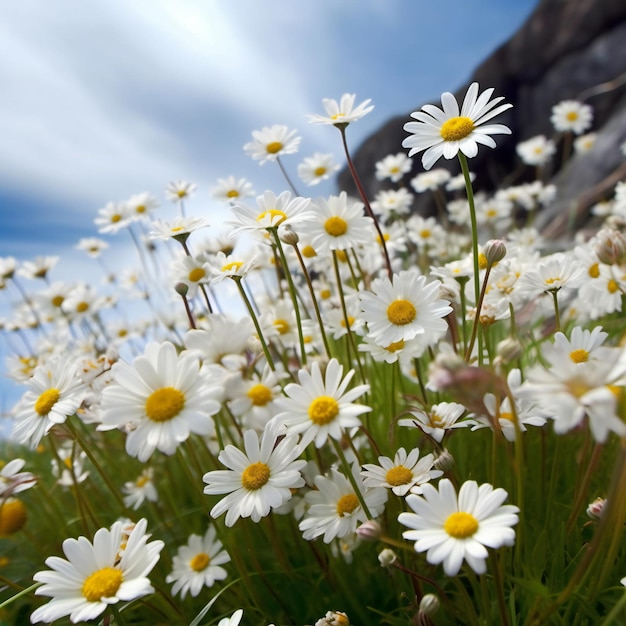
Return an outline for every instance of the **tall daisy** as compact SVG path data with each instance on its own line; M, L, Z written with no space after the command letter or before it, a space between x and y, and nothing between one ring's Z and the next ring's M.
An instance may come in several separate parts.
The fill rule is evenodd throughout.
M121 601L127 602L155 592L147 577L158 561L164 543L159 540L148 542L150 535L146 534L147 519L141 519L134 527L127 538L124 534L122 522L116 522L110 529L102 528L97 531L92 544L87 538L67 539L63 542L63 550L68 560L53 555L44 562L51 569L34 574L34 580L44 584L36 589L35 594L51 597L51 601L34 611L30 618L32 623L43 622L50 623L64 616L69 616L72 624L94 619L103 613L108 607Z
M443 110L433 105L424 105L421 110L410 114L416 121L406 123L403 128L412 135L403 140L402 146L410 149L409 156L425 151L421 161L425 169L429 170L441 156L447 159L453 159L459 151L469 158L477 156L479 143L494 148L496 144L491 135L500 134L511 134L511 130L506 126L499 124L483 124L514 105L508 104L498 104L505 98L499 97L489 101L495 89L491 88L478 95L479 83L471 83L460 110L456 98L449 91L440 96Z
M332 469L329 476L316 476L315 481L316 489L307 493L305 499L309 507L306 517L300 522L299 527L305 540L311 540L319 536L323 536L323 542L329 543L336 538L342 538L355 533L357 526L366 521L368 516L361 503L350 480L337 470ZM388 495L386 490L379 487L366 487L358 473L358 467L354 467L353 472L354 480L360 491L371 516L376 517L382 514Z
M211 587L218 581L224 580L227 576L226 570L221 566L230 561L230 556L223 548L221 543L216 537L216 529L211 525L203 536L192 534L185 545L181 546L173 558L173 570L166 578L166 582L173 583L172 594L176 595L179 591L183 600L188 591L192 597L196 597L204 587Z
M343 366L334 358L329 361L324 375L317 360L312 364L310 373L302 368L298 374L299 383L289 383L284 390L287 397L277 399L276 404L280 412L274 417L272 421L285 426L289 434L302 434L302 447L313 441L319 449L329 438L340 440L345 429L362 426L358 415L371 411L371 407L352 402L369 390L369 385L359 385L348 391L347 388L354 374L354 370L350 370L343 378Z
M292 495L291 489L302 487L305 483L300 472L307 463L303 460L296 460L301 453L301 446L297 445L297 437L290 435L283 438L278 427L269 425L264 431L260 441L257 433L252 430L244 431L244 452L229 444L218 456L219 461L229 469L207 472L203 477L205 484L204 493L208 495L220 494L228 494L213 507L210 513L214 519L226 512L225 524L230 527L241 517L251 517L253 523L268 515L272 509L279 507L290 499Z
M55 424L61 424L79 408L86 394L86 388L78 376L73 361L68 357L52 357L48 362L37 367L28 383L29 388L13 411L14 419L12 439L35 449L41 440Z
M443 318L453 310L445 300L439 299L440 283L436 281L428 284L425 276L418 276L414 271L402 271L398 274L394 274L392 282L386 277L377 278L372 282L371 291L359 292L363 320L367 322L369 334L377 344L387 346L395 342L406 341L424 333L429 333L433 340L445 333L447 326Z
M244 151L255 160L259 160L261 165L269 161L275 161L279 156L297 152L298 147L301 139L297 134L297 130L289 130L287 126L281 125L274 125L270 127L264 127L260 130L256 130L252 132L253 141L249 142L244 145Z
M414 547L417 552L427 552L427 561L432 564L442 563L446 574L451 577L458 574L464 559L478 575L486 572L487 547L496 548L514 545L515 533L512 528L518 521L518 507L511 505L502 505L508 496L504 489L495 489L489 484L478 485L475 481L467 481L461 486L458 495L449 479L442 479L437 488L430 484L423 485L423 496L411 494L405 500L413 512L402 512L397 521L411 529L403 532L403 538L415 542Z
M187 439L191 433L210 436L214 430L213 416L221 407L215 399L220 392L201 370L197 356L188 352L178 353L171 342L155 343L147 345L144 355L137 357L131 365L119 360L111 369L112 383L105 388L102 394L100 431L130 426L126 441L126 452L144 463L156 449L168 455L173 454L179 444Z
M373 105L370 106L371 99L367 99L355 107L354 104L356 95L346 93L341 96L339 103L333 99L324 98L322 102L327 115L312 114L308 116L310 123L323 124L327 124L337 126L346 126L350 123L356 121L374 109Z

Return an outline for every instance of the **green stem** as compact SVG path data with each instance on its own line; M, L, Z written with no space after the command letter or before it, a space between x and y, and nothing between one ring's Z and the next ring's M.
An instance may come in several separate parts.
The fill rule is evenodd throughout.
M341 447L340 443L333 439L332 441L338 456L341 461L348 478L363 509L368 519L373 519L363 495L352 472L352 469Z

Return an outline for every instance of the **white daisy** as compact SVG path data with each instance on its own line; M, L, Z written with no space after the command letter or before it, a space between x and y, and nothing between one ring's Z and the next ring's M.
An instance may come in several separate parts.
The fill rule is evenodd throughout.
M375 175L378 180L383 180L388 179L394 182L399 182L405 175L411 171L412 167L412 161L402 152L388 155L375 164L376 171Z
M243 615L243 609L237 609L230 617L226 617L220 620L217 626L239 626L239 624Z
M341 473L333 468L328 478L320 475L315 478L316 490L312 490L305 495L305 499L309 507L305 518L300 522L299 527L305 540L311 540L323 535L323 542L329 543L336 538L342 538L355 533L357 527L369 518L363 508L351 482ZM385 489L377 487L366 487L363 482L358 472L358 466L353 467L353 476L370 514L374 518L382 514L388 495Z
M458 421L467 410L463 405L452 402L442 402L431 407L430 411L416 410L409 411L413 417L399 420L398 425L418 428L431 437L440 444L447 430L455 428L465 427L475 424L471 420Z
M331 196L327 198L320 198L315 201L315 219L307 224L307 235L312 246L318 254L326 254L331 250L345 250L373 242L375 233L371 218L363 215L363 206L361 202L350 199L345 192L341 192L339 196Z
M312 114L308 115L309 123L326 124L344 127L353 122L358 120L365 115L373 110L374 106L369 106L371 100L367 99L356 107L354 105L356 95L346 93L341 96L340 103L333 99L326 99L321 100L326 111L326 115Z
M597 137L597 133L593 132L584 134L578 137L574 140L574 148L576 153L580 155L588 153L594 147Z
M77 374L73 359L60 356L51 359L36 368L32 377L27 384L29 389L22 397L13 411L14 421L12 435L13 440L35 449L41 440L55 424L62 424L70 416L74 415L80 406L86 394L86 388Z
M422 496L410 494L405 500L414 513L402 512L397 521L411 529L402 533L404 538L415 543L414 547L417 552L427 551L426 560L433 565L443 562L444 572L449 576L458 574L464 559L477 574L484 574L486 570L487 547L494 548L514 545L515 533L511 527L518 522L518 507L502 504L509 494L502 488L495 489L489 484L478 485L475 481L467 481L461 486L458 497L450 480L442 479L437 488L429 484L424 485Z
M99 257L103 251L109 248L109 244L105 241L99 238L93 237L86 238L81 238L75 248L84 251L93 258Z
M179 444L187 439L191 433L210 435L215 431L212 417L221 407L215 399L219 391L201 370L197 357L189 352L179 353L171 342L155 343L146 346L144 355L137 357L131 365L119 360L111 369L112 382L102 392L100 431L132 425L126 440L126 452L144 463L156 449L168 455L173 454Z
M150 467L143 470L136 480L126 482L122 488L124 505L128 508L136 510L142 505L145 500L152 502L158 502L158 495L153 480L154 470Z
M442 475L442 471L433 469L434 458L433 454L428 454L420 459L420 452L418 448L411 450L408 455L403 447L396 452L394 459L382 456L378 457L379 465L371 464L365 464L361 473L366 487L384 487L392 490L395 495L404 496L408 493L422 493L421 485Z
M402 340L406 341L427 332L433 341L447 331L447 326L443 318L453 310L447 302L439 298L440 284L437 280L428 284L425 276L419 276L414 271L403 271L393 275L393 282L386 277L377 278L372 282L371 291L359 291L362 315L368 326L368 333L376 343L385 346Z
M340 165L334 162L333 155L329 154L315 153L313 156L304 158L303 162L299 164L297 170L299 178L309 186L316 185L322 181L327 179L340 169Z
M0 460L0 502L9 496L26 490L35 485L37 481L35 475L30 472L21 472L26 462L22 459L16 458L3 465Z
M192 299L196 296L199 286L208 283L211 276L211 268L208 262L204 258L185 255L179 255L172 260L169 267L172 284L182 283L187 286L188 290L186 296L188 299Z
M34 580L44 584L36 589L35 594L52 597L51 601L35 610L31 616L31 623L43 622L50 623L68 614L72 623L76 623L94 619L103 613L109 605L122 601L127 602L151 594L154 590L147 576L159 560L159 554L165 544L159 540L148 542L150 535L146 534L147 521L143 518L134 527L127 539L123 533L122 522L116 522L110 529L102 528L95 533L93 544L83 536L78 539L66 539L63 543L63 550L68 560L53 556L45 561L50 570L35 573Z
M450 180L451 176L450 172L443 168L436 168L426 172L421 173L411 179L410 184L417 193L421 193L428 190L435 191L441 187Z
M148 192L141 192L143 193L136 194L130 197L126 202L128 208L130 213L131 219L135 221L148 216L149 212L155 209L159 206L158 200Z
M228 202L243 198L252 197L255 195L252 184L244 178L237 179L234 175L224 179L218 179L217 184L212 190L212 194L216 199Z
M176 217L170 222L159 220L151 223L152 230L149 234L152 239L157 240L166 240L172 238L184 242L192 232L209 226L209 222L206 218L180 215Z
M98 210L98 215L93 221L98 228L98 232L105 234L114 234L131 223L131 217L130 208L124 203L109 202L106 206Z
M556 147L553 141L545 137L545 135L538 135L522 142L518 143L516 147L516 151L521 159L526 165L533 166L542 166L547 164L554 155L556 151Z
M202 477L205 484L204 493L209 495L220 494L229 494L214 505L210 513L214 519L226 512L225 524L230 527L241 517L251 517L253 523L268 515L272 509L280 507L292 497L291 489L302 487L305 483L300 472L307 463L303 460L296 460L303 450L297 443L297 437L292 435L282 436L280 428L270 425L264 430L260 443L258 434L252 430L245 431L243 437L245 453L231 444L219 453L218 460L229 469L208 472Z
M227 552L223 550L221 542L216 538L216 529L211 525L203 536L191 534L186 545L179 547L177 553L173 558L172 572L166 578L166 582L174 583L171 594L175 595L180 591L181 599L185 598L188 591L192 597L198 596L203 587L211 587L218 581L224 580L227 576L226 570L221 566L231 560Z
M348 391L346 390L355 372L351 369L342 380L343 367L334 357L329 362L323 375L317 360L312 364L310 373L302 368L298 373L299 384L289 383L284 390L287 398L279 398L275 401L280 412L271 420L286 426L288 434L303 434L301 443L303 447L313 441L319 449L330 437L336 440L340 440L345 429L362 426L358 415L371 411L371 407L352 403L369 390L369 385L359 385Z
M593 116L593 110L591 106L574 100L566 100L559 103L553 107L550 119L555 129L560 132L572 132L575 134L580 135L591 127Z
M244 151L255 160L259 160L261 165L269 161L275 161L279 156L297 152L301 138L297 136L297 130L289 130L287 126L281 125L274 125L270 127L264 127L260 130L252 131L253 141L244 145Z
M392 216L397 215L405 215L409 213L414 197L412 193L404 187L397 190L382 190L377 193L374 201L371 206L376 213L387 219Z
M171 182L168 184L165 190L166 197L172 202L177 203L193 195L197 188L196 184L180 180Z
M459 151L469 158L476 157L479 143L493 148L497 145L490 135L499 134L511 134L511 130L506 126L499 124L482 125L497 115L512 107L511 103L498 105L504 98L500 97L488 102L494 90L490 88L478 96L479 83L472 83L467 92L460 111L457 101L452 93L446 92L441 96L443 111L433 105L425 105L422 110L410 114L417 121L405 123L404 129L412 135L403 140L402 147L410 148L409 156L425 150L422 160L423 167L428 170L442 156L447 159L455 157Z

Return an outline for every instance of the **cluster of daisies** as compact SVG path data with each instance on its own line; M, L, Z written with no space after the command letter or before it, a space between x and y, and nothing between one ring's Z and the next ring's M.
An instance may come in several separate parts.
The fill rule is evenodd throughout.
M376 609L427 625L439 609L452 624L467 603L467 590L447 584L455 576L481 577L482 592L470 609L488 620L490 584L502 623L507 623L508 581L526 574L513 545L524 518L525 441L536 434L545 454L547 438L586 435L581 464L595 445L583 484L588 489L600 452L626 440L623 403L626 374L622 313L626 281L626 183L617 183L613 196L592 210L601 227L562 250L551 251L532 224L534 215L552 202L559 191L541 178L487 195L473 193L469 159L510 129L494 120L513 106L472 83L461 105L451 93L411 115L402 152L384 157L370 174L386 184L373 199L339 194L315 198L299 194L297 185L315 186L340 168L331 154L314 153L297 167L298 185L289 177L286 158L299 150L298 132L278 124L255 131L243 151L261 164L276 163L285 175L287 191L255 193L249 180L233 177L219 180L212 195L228 204L228 231L201 239L210 220L190 212L197 186L185 181L172 182L165 191L177 214L156 220L159 201L148 192L102 207L94 221L101 235L129 232L142 266L115 277L104 264L108 242L98 237L82 239L77 247L99 263L109 289L50 280L58 257L19 263L14 258L0 258L0 284L22 298L2 327L11 352L7 363L11 376L28 389L11 412L13 441L35 460L48 453L51 479L14 457L0 469L0 541L29 543L27 494L39 492L47 512L83 535L61 541L65 558L50 556L35 577L34 594L51 598L31 611L31 622L103 620L122 624L128 609L144 624L155 619L238 626L245 610L251 623L268 624L259 598L247 589L257 575L272 588L259 561L269 548L272 563L300 585L298 569L310 549L307 577L332 576L333 562L349 565L358 558L367 580L395 575L390 596ZM543 168L569 136L578 154L591 148L592 109L585 104L568 100L553 107L555 138L537 137L517 144L522 163ZM338 101L324 100L325 113L309 120L339 130L357 189L363 190L345 141L347 128L374 108L347 93ZM349 625L349 616L322 596L308 599L318 612L301 617L322 626ZM598 527L605 516L619 527L614 495L608 489L586 512ZM432 217L411 212L417 193L432 197ZM134 313L146 306L145 320L128 321L123 294L135 298ZM460 160L460 174L433 167L441 158ZM531 614L539 621L559 608L535 603ZM77 516L54 503L57 491L74 503ZM411 178L414 154L420 154L424 171ZM585 514L584 488L570 515ZM283 577L271 595L285 596ZM615 543L601 561L618 557ZM23 278L44 287L25 289ZM470 451L491 449L491 458Z

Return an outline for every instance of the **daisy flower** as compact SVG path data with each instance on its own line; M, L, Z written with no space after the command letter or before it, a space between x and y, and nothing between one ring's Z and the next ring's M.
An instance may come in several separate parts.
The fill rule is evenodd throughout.
M22 397L13 411L14 423L11 437L19 443L27 445L32 449L36 448L42 439L55 424L62 424L70 416L75 414L85 397L86 389L77 374L72 357L52 357L48 362L38 366L27 384L29 389Z
M553 141L545 137L545 135L539 135L517 144L516 149L518 155L525 164L531 166L545 166L551 159L556 151L556 147Z
M403 271L393 276L393 282L386 277L377 278L372 282L371 291L360 291L359 295L363 319L367 322L369 333L376 343L385 346L402 340L406 341L424 333L429 333L433 340L447 331L447 326L443 318L453 310L447 302L438 298L441 284L437 281L427 284L426 276L419 276L413 271Z
M215 527L211 526L202 537L195 534L190 535L186 545L179 547L177 553L173 558L173 570L166 578L166 583L174 583L171 594L175 595L180 591L181 599L185 598L188 591L192 597L198 596L203 587L211 587L218 581L224 580L227 576L226 570L221 566L231 560L227 552L223 550L221 542L217 540Z
M211 418L221 407L215 399L219 391L201 370L196 355L184 351L180 355L173 344L167 341L161 344L154 342L147 346L144 355L137 357L131 365L119 360L111 369L112 382L102 392L100 430L109 430L131 425L126 441L126 452L144 463L156 449L168 455L174 454L179 443L187 439L191 433L210 436L214 430L214 424Z
M574 148L576 153L580 155L588 153L594 147L597 137L597 133L591 132L576 138L574 141Z
M421 173L411 179L410 184L417 193L421 193L428 190L435 191L448 182L451 178L451 174L445 168L434 168L436 169Z
M172 284L182 283L187 286L188 290L186 295L188 299L193 299L197 293L199 286L208 283L211 277L211 268L208 262L203 258L186 255L179 255L171 262L169 267Z
M504 98L499 97L489 101L495 89L489 88L478 97L479 83L472 83L467 92L460 111L457 101L452 93L446 92L441 96L443 111L433 105L425 105L422 110L410 114L417 121L405 123L404 129L412 135L403 140L402 146L410 149L408 157L425 150L422 160L423 168L429 170L441 156L447 159L452 159L460 152L470 159L478 154L478 145L482 144L494 148L496 144L491 135L498 134L511 134L511 130L506 126L499 124L482 125L499 114L512 107L511 103L498 105Z
M301 445L305 448L312 440L319 449L330 437L336 440L340 440L345 429L362 426L358 415L371 411L371 407L352 403L369 390L369 384L359 385L348 391L346 390L355 372L351 369L342 379L343 367L335 357L329 361L324 375L317 361L313 362L310 373L302 368L298 373L299 384L293 383L286 385L284 392L288 398L279 398L275 401L280 412L271 420L286 426L288 434L303 434Z
M34 574L34 580L44 584L36 589L34 594L52 597L51 601L35 610L31 616L31 623L43 622L50 623L64 616L69 616L72 624L95 619L105 611L109 605L130 601L151 594L154 590L147 576L159 560L159 554L165 544L159 540L148 542L150 535L146 534L147 519L141 519L134 527L128 537L124 536L122 522L116 522L110 529L102 528L97 531L92 544L87 538L67 539L63 542L63 550L68 560L53 556L44 561L50 569Z
M109 202L106 206L98 210L98 215L93 221L98 228L98 232L105 234L114 234L131 223L131 214L130 209L126 204L122 203Z
M517 285L516 293L525 295L530 298L545 292L557 291L563 288L576 289L581 285L586 272L574 255L562 253L556 253L545 258L534 267L527 269L519 279Z
M233 228L231 236L247 230L255 231L288 226L295 227L314 218L316 214L309 208L310 198L293 197L290 191L284 191L278 197L272 191L266 191L256 199L257 209L253 209L241 202L233 202L231 207L236 219L228 222Z
M486 571L487 547L495 548L514 545L515 533L512 528L518 521L518 507L502 504L508 496L507 492L500 488L495 489L489 484L478 485L475 481L466 481L461 487L457 495L450 479L442 479L436 488L430 484L423 485L423 496L411 494L405 500L413 512L402 512L397 521L411 529L403 532L403 538L415 542L414 547L417 552L427 552L427 561L432 564L442 563L446 574L451 577L458 573L465 559L475 573L483 575Z
M143 193L133 195L125 203L129 210L131 219L137 220L147 216L149 212L155 209L159 206L158 200L148 192L141 192Z
M217 626L239 626L241 619L243 615L243 609L237 609L230 617L226 617L220 620Z
M593 110L591 106L574 100L566 100L555 105L552 109L550 120L556 130L560 132L572 132L578 136L590 128L593 120Z
M177 203L188 198L198 189L196 184L180 180L178 181L170 182L167 186L165 190L166 197L172 202Z
M339 103L333 99L323 99L322 102L327 115L312 114L308 115L309 122L319 124L328 124L340 127L344 127L352 122L356 121L373 110L374 106L369 106L371 100L367 99L356 107L354 105L356 95L346 93L341 96Z
M145 500L152 502L158 502L158 495L153 482L153 478L154 472L153 468L146 468L141 473L139 477L134 481L126 482L122 488L124 505L128 508L136 510L142 505Z
M218 283L227 278L244 278L253 269L257 266L258 260L258 256L251 256L250 251L246 251L245 255L240 253L236 253L226 254L219 250L214 257L209 262L211 277L210 283Z
M331 196L327 198L320 198L315 201L315 219L307 224L307 234L310 239L310 244L318 254L326 254L331 250L344 250L373 242L374 236L373 221L368 217L363 215L363 206L361 202L349 199L346 192L341 192L339 196Z
M300 522L299 527L305 540L311 540L322 535L324 543L329 543L337 538L342 538L355 533L358 526L367 520L368 516L363 508L351 482L341 473L333 468L328 478L320 475L315 478L316 490L312 490L305 495L305 499L309 507L305 518ZM378 487L366 487L363 482L358 472L358 467L354 465L353 472L354 478L371 516L375 518L382 514L388 495L386 490Z
M279 156L297 152L301 138L296 136L297 130L289 130L287 126L281 125L274 125L270 127L263 127L260 131L256 130L252 132L253 141L244 145L244 151L255 160L259 160L261 165L269 161L275 161Z
M225 523L229 528L241 517L250 517L255 523L269 514L272 509L279 507L292 497L291 490L304 486L305 482L300 472L307 463L303 460L296 460L303 448L297 444L297 437L289 434L283 438L279 427L269 425L265 429L259 443L259 435L253 430L246 430L243 435L244 453L233 445L229 445L219 453L218 460L229 469L208 472L202 477L205 484L204 493L209 495L220 494L229 494L212 507L210 514L214 519L226 512Z
M60 257L56 256L39 256L31 261L24 261L19 269L17 273L22 276L28 279L45 279L49 271L53 269L57 263Z
M412 418L407 418L399 420L398 425L418 428L433 439L440 444L447 430L455 428L466 427L475 423L469 420L458 421L466 411L466 407L458 403L450 402L442 402L431 407L430 411L414 410L410 411Z
M388 155L380 161L376 162L375 166L376 170L375 175L378 180L383 180L388 179L394 182L399 182L405 175L411 171L412 167L412 161L402 152Z
M244 178L237 179L234 175L224 179L218 179L217 184L212 190L213 197L219 200L230 202L235 200L254 196L255 194L252 184Z
M443 472L433 469L434 458L433 454L428 454L419 460L420 451L415 447L408 455L404 448L400 448L396 453L394 459L382 456L378 457L379 465L371 464L365 464L361 473L366 487L383 487L392 490L395 495L404 496L409 492L418 494L422 492L421 486L432 479L440 477Z
M191 233L205 227L209 227L209 222L206 218L187 216L176 216L171 222L160 220L151 223L152 230L149 234L150 238L156 240L166 240L172 238L179 240L185 241Z
M299 164L297 170L299 178L309 186L316 185L322 181L327 179L333 174L340 169L340 165L335 163L332 154L315 153L313 156L305 158L301 164Z
M409 213L414 197L412 193L404 187L397 190L383 190L378 192L375 197L372 207L377 213L386 219L393 215L405 215Z
M99 238L93 237L89 237L87 238L81 238L75 248L86 252L90 257L95 258L99 257L103 251L109 248L109 244L105 241Z

